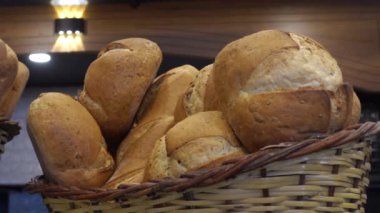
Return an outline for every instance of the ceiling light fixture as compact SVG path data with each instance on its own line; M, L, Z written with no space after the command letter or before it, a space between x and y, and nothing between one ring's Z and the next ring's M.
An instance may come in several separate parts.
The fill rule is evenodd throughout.
M34 53L29 55L29 60L33 62L40 63L46 63L50 61L51 60L51 56L49 54L43 53Z

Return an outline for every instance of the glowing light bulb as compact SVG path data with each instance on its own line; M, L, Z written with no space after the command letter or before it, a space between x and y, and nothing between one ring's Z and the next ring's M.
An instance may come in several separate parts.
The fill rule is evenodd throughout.
M46 63L50 61L51 60L51 56L49 54L43 53L34 53L29 55L29 60L37 63Z

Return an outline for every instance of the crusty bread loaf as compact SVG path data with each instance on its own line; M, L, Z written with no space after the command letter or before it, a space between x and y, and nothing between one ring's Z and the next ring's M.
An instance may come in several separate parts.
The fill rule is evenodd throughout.
M174 124L174 110L179 98L182 97L185 92L198 73L197 69L189 65L184 65L170 70L159 76L155 80L148 90L136 116L136 122L135 126L128 135L122 142L118 148L116 156L117 168L113 175L107 183L105 187L110 188L116 188L119 184L135 183L139 183L143 181L144 174L147 161L156 141L168 131Z
M27 82L29 78L29 70L22 62L18 62L18 69L15 81L14 81L10 90L9 90L0 104L0 117L10 118L23 92Z
M17 56L13 50L2 40L0 38L0 92L0 103L2 103L6 95L11 88L16 78L18 66L18 60Z
M129 130L139 106L151 82L153 81L162 59L162 54L160 49L157 44L146 39L138 38L130 38L112 42L100 51L97 59L91 63L87 71L85 78L83 91L79 94L79 101L86 107L96 120L100 126L103 134L110 146L110 149L114 150Z
M47 178L51 181L65 186L90 187L98 187L103 185L112 174L114 167L114 163L112 157L108 154L106 144L99 127L95 120L87 110L78 102L69 96L64 94L51 92L42 94L35 100L31 103L27 119L28 130L43 171Z
M178 101L183 95L189 87L191 82L193 82L199 72L196 68L190 65L184 65L172 69L159 76L156 78L146 94L140 107L136 117L136 121L137 125L154 120L162 117L169 116L173 116Z
M141 183L144 177L145 169L147 162L154 146L154 143L170 129L174 124L174 118L171 116L167 116L159 119L144 123L132 129L127 138L123 141L122 146L123 150L119 150L117 157L119 157L117 163L117 167L114 173L105 186L107 188L116 188L122 184L128 184Z
M224 160L239 157L245 154L244 150L242 149L233 132L224 118L221 112L215 111L207 111L198 113L188 117L175 125L155 144L146 169L145 180L156 179L166 177L177 177L188 171L196 170L201 168L205 168L219 164Z
M215 60L212 78L219 98L221 109L243 145L251 152L255 151L264 146L284 141L298 141L316 134L334 131L343 128L351 114L347 112L352 108L352 99L353 91L344 86L341 72L335 60L326 49L312 39L300 35L274 30L266 30L244 37L229 44L220 51Z

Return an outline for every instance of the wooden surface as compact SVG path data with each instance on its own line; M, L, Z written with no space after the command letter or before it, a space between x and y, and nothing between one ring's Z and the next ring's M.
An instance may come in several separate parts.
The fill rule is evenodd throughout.
M380 4L349 1L339 1L334 3L311 1L305 3L294 1L270 1L264 4L257 1L202 1L153 1L144 3L137 9L132 8L127 4L89 5L85 14L87 21L87 35L83 36L83 40L86 51L97 51L109 41L132 36L146 37L158 43L165 53L214 58L220 49L229 42L243 36L260 30L273 28L300 33L312 37L328 48L341 66L345 80L362 89L380 92ZM53 33L53 20L55 15L53 8L46 6L25 6L23 7L0 7L0 37L19 53L50 51L57 37Z

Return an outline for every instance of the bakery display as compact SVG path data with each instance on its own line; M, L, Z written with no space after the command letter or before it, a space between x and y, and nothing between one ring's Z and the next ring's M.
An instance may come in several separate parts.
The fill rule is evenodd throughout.
M35 100L31 103L27 118L28 131L38 158L45 176L51 181L58 184L88 188L101 186L106 182L113 172L114 168L114 159L109 155L105 141L98 124L88 111L78 102L71 97L65 94L52 92L42 94Z
M227 44L216 56L213 64L204 67L200 70L190 65L176 67L156 77L162 58L161 49L154 42L140 38L129 38L112 42L100 50L98 57L88 68L84 82L84 86L78 97L78 101L66 95L58 93L43 94L31 104L28 117L29 132L47 180L57 184L82 188L102 187L105 192L122 189L144 191L144 187L160 183L176 184L197 177L194 181L204 181L216 174L223 176L224 166L228 167L225 175L229 177L240 169L255 165L255 157L267 163L265 156L276 158L273 153L281 153L281 158L287 160L286 156L297 152L297 144L308 146L303 140L325 137L358 122L361 112L360 101L352 87L343 81L341 71L336 61L322 45L305 36L276 30L267 30L252 34ZM322 143L309 149L319 150L326 143ZM286 153L281 152L289 148L295 149ZM260 172L261 178L268 174ZM236 163L236 168L227 166Z
M119 142L125 137L131 126L136 113L147 90L154 78L162 60L162 54L160 49L157 44L149 40L140 38L130 38L112 42L106 45L99 53L97 59L90 64L85 76L83 91L79 95L79 100L87 109L97 121L108 144L113 153L116 149Z
M343 84L341 71L335 60L325 48L314 40L301 35L274 30L267 30L252 34L232 42L225 46L216 56L213 71L213 79L217 96L220 102L220 109L225 115L228 121L242 143L250 152L254 152L265 146L287 141L298 141L321 134L330 133L341 129L349 124L358 122L359 117L350 117L348 110L358 107L352 103L353 90L346 88Z

